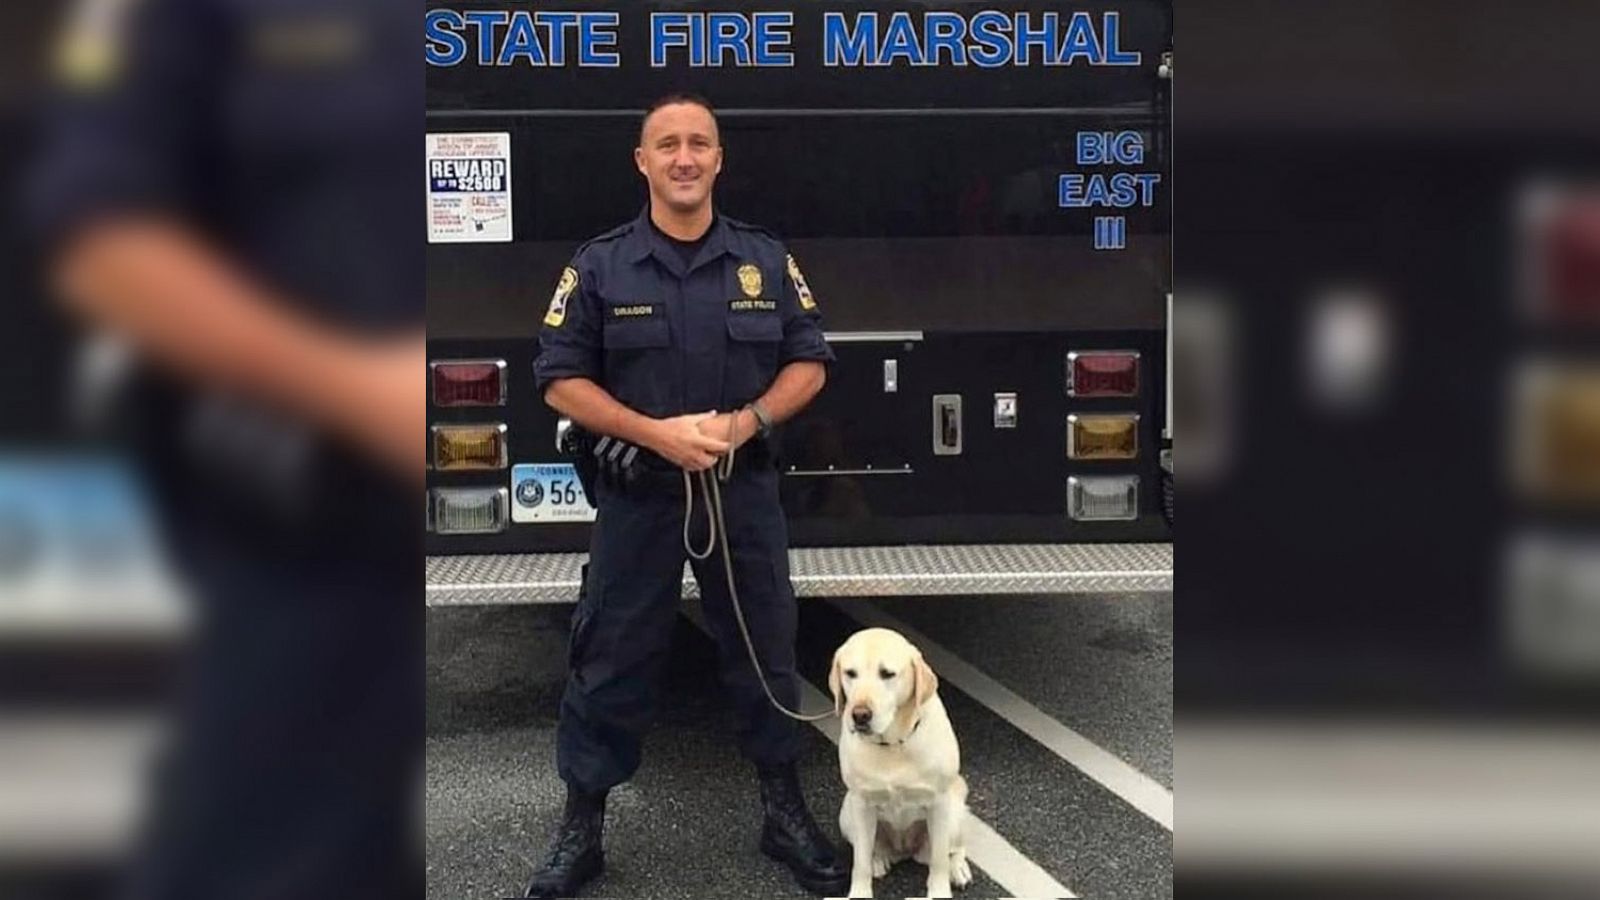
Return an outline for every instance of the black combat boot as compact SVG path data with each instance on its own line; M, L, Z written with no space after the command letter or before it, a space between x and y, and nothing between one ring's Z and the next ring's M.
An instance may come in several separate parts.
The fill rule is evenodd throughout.
M760 846L764 854L788 866L799 884L807 890L823 896L845 896L850 886L849 866L840 857L832 843L813 818L806 805L795 765L759 768L760 792L764 815Z
M606 792L586 793L569 785L563 818L546 861L534 875L524 896L528 898L570 898L603 870L602 835Z

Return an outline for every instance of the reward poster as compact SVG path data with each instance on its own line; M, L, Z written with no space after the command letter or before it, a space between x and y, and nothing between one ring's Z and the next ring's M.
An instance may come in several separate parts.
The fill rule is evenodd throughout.
M513 239L510 175L510 134L502 132L429 134L426 139L428 230L430 243L459 242L509 242Z

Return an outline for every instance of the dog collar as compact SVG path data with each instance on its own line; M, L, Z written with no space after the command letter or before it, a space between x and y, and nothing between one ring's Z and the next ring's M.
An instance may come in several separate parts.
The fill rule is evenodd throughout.
M920 726L922 719L920 715L909 731L898 741L892 742L881 740L873 740L872 743L882 746L903 745L917 730Z

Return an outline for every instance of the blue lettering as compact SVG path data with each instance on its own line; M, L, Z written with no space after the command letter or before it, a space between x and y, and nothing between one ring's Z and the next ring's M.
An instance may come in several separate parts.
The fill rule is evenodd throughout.
M908 13L901 11L892 14L876 64L882 66L891 65L897 56L903 56L912 65L922 65L920 49L917 44L916 33Z
M565 49L567 42L567 31L576 29L579 18L578 14L570 12L535 12L535 20L548 28L549 34L548 63L552 66L566 66Z
M1081 165L1138 165L1144 163L1143 135L1136 131L1117 132L1078 132L1076 136L1077 162Z
M1127 173L1117 173L1110 178L1111 193L1110 200L1111 205L1120 208L1126 208L1132 206L1136 200L1137 194L1133 176Z
M940 11L931 11L925 14L924 25L924 41L927 60L932 65L940 65L941 50L948 50L951 63L957 66L966 66L966 52L962 40L966 27L966 20L959 13Z
M1131 131L1125 131L1113 135L1111 151L1113 158L1121 165L1140 165L1144 162L1143 143L1143 136L1139 132Z
M1058 181L1058 205L1067 208L1079 208L1085 206L1082 190L1083 188L1084 176L1076 173L1062 174Z
M793 23L793 14L788 12L759 12L754 14L754 28L756 41L755 60L757 66L793 66L793 54L785 51L789 44L790 35L789 30Z
M509 20L509 14L505 11L470 10L465 12L463 17L477 29L477 59L480 66L494 66L494 26L503 25Z
M921 12L920 24L909 11L893 11L881 33L878 12L824 12L822 63L827 66L967 66L1092 65L1138 66L1143 54L1121 47L1121 13L1108 10L1097 24L1092 12L1073 12L1065 23L1056 11L1007 13L987 8L969 16L948 9ZM432 9L425 13L425 57L429 66L459 66L475 49L479 66L566 66L570 35L575 33L579 66L619 67L618 43L619 13ZM755 12L657 12L650 15L650 66L667 67L672 48L688 48L689 66L793 66L792 33L795 13L787 11ZM1116 145L1092 144L1093 161L1079 160L1083 164L1143 164L1143 143L1118 135Z
M689 15L684 13L653 13L650 18L651 30L651 67L666 67L667 49L674 46L686 46L688 39L688 27Z
M425 18L426 59L428 64L436 66L456 66L466 57L466 40L459 32L466 25L461 15L454 10L438 9L429 11Z
M1063 65L1070 65L1081 56L1089 65L1098 65L1102 64L1103 52L1089 13L1076 11L1071 17L1057 62Z
M1016 64L1023 66L1030 65L1030 47L1037 47L1041 50L1046 65L1051 63L1051 55L1058 23L1058 15L1053 12L1042 13L1044 23L1040 28L1030 28L1031 16L1028 12L1018 12L1016 16Z
M505 41L502 45L496 64L500 66L511 66L518 56L526 56L530 65L543 66L546 62L535 32L533 19L526 10L519 10L511 18Z
M1104 176L1098 172L1089 176L1086 187L1085 200L1086 205L1108 206L1109 202L1107 187Z
M1161 179L1160 173L1147 173L1133 176L1139 183L1141 190L1141 197L1142 205L1146 207L1152 206L1154 201L1154 189Z
M1098 132L1078 132L1077 137L1077 161L1079 165L1100 165L1106 161L1104 144L1102 134Z
M1122 51L1119 45L1120 23L1120 12L1105 12L1104 19L1105 45L1104 64L1109 65L1135 66L1140 64L1142 56L1138 51L1126 52Z
M1093 225L1094 230L1093 247L1097 250L1117 250L1124 249L1126 245L1126 217L1117 217L1095 217Z
M1161 179L1160 173L1116 173L1109 176L1099 173L1069 173L1060 175L1058 181L1058 206L1065 208L1104 207L1129 208L1137 204L1148 207L1154 204L1154 192Z
M877 45L877 13L867 12L857 15L850 31L846 34L844 14L836 12L829 12L824 15L824 66L860 66L865 61L871 65L871 60L867 55L868 49Z
M579 66L615 67L620 65L617 51L601 49L615 46L616 40L615 28L620 20L619 13L580 13ZM607 26L613 30L603 31L599 29Z
M1004 14L990 9L976 14L971 21L971 31L974 45L971 50L971 60L982 68L994 68L1002 66L1011 58L1013 50L1009 33L1011 19Z
M723 63L724 50L732 49L734 53L734 66L745 67L750 66L750 51L748 43L751 31L750 22L738 13L710 13L709 20L711 30L709 52L711 65L720 67Z

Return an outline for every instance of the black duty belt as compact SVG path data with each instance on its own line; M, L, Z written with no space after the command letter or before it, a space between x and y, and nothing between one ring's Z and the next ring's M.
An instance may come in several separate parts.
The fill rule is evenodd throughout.
M681 496L683 492L682 470L654 452L612 437L595 435L574 425L567 431L562 450L573 462L584 490L592 505L597 505L596 485L603 481L611 488L648 494L669 494ZM768 441L754 437L735 452L734 471L770 468L775 461Z

